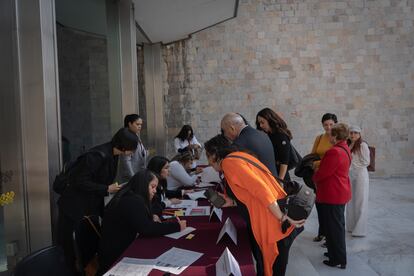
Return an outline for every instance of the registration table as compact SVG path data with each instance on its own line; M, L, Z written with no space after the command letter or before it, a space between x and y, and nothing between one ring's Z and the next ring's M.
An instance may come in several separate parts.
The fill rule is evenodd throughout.
M255 272L250 247L246 230L246 225L238 213L236 208L223 208L223 218L221 223L217 218L209 223L209 216L202 216L182 217L183 220L187 220L187 225L197 229L190 234L194 234L193 239L188 239L184 236L177 240L166 237L140 237L135 240L123 254L121 258L125 257L149 259L154 259L165 252L174 247L195 251L203 254L200 258L179 275L215 275L215 264L227 246L238 262L241 270L242 275L255 275ZM237 245L226 235L216 244L217 239L222 226L227 218L230 217L237 230ZM149 275L164 275L165 272L153 269Z

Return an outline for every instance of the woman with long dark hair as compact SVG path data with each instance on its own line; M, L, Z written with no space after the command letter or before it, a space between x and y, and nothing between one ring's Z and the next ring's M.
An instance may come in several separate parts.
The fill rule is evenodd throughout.
M256 126L258 130L261 130L267 133L273 145L276 164L279 178L287 180L290 180L290 176L288 171L289 161L290 161L291 143L290 142L293 137L291 132L288 128L286 122L275 112L269 108L263 108L256 116Z
M180 190L184 188L189 188L195 185L198 178L197 174L189 174L192 165L193 159L191 152L185 151L175 156L170 164L170 172L167 178L167 186L168 190L175 191Z
M183 190L173 191L167 189L167 178L170 173L170 160L165 157L161 156L153 156L148 163L147 168L153 172L157 176L158 180L157 193L152 202L153 212L161 218L162 210L173 205L181 202L180 198L188 191Z
M186 228L186 221L162 222L154 221L151 205L151 201L156 193L156 188L158 184L158 179L150 170L144 169L133 176L129 182L116 194L106 207L103 219L102 230L102 237L100 241L99 256L99 270L98 275L105 273L138 235L151 236L160 236L171 233L181 231Z
M350 178L352 189L352 197L346 208L346 225L347 231L351 232L352 236L361 237L365 236L367 232L367 218L368 208L369 186L369 176L367 167L370 163L370 154L368 144L361 138L361 128L357 126L350 126L350 137L348 140L348 144L351 150L352 156L352 161L350 171Z

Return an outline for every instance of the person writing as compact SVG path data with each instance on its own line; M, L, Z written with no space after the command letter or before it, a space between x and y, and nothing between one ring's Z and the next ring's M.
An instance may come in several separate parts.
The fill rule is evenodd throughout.
M196 184L198 177L195 173L191 175L188 173L191 169L193 159L192 155L189 151L185 151L175 156L170 164L170 172L167 178L167 189L171 191L176 191L185 187L192 187ZM202 171L196 170L197 173Z
M139 235L148 236L160 236L184 230L186 227L186 221L177 219L177 221L161 222L153 216L151 208L151 201L156 193L156 189L158 185L158 179L150 170L144 169L133 176L129 182L117 193L107 206L104 215L102 226L102 237L100 241L100 246L98 254L99 266L98 275L105 273L127 248L134 239Z

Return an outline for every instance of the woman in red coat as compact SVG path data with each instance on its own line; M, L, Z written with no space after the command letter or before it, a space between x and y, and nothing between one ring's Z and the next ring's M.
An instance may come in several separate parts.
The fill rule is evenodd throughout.
M349 170L351 162L351 153L346 141L349 135L349 130L346 124L339 123L334 126L331 131L331 143L335 145L326 152L320 164L320 167L313 176L313 180L316 185L316 201L322 206L322 215L326 228L326 236L328 252L324 254L330 259L322 262L329 266L345 269L347 260L346 259L345 228L345 217L344 219L345 204L351 199L351 189L349 175Z

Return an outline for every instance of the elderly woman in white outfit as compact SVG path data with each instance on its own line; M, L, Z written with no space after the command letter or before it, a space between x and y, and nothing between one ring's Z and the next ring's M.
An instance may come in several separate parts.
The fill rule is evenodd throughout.
M370 163L370 154L368 144L362 140L361 133L361 128L357 126L350 126L350 137L348 142L352 155L352 161L350 171L350 179L352 187L352 198L346 207L346 227L347 231L352 233L352 236L359 237L365 236L367 232L367 216L368 208L369 186L369 177L367 167Z

